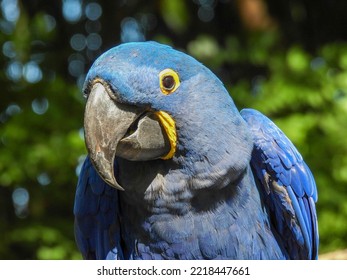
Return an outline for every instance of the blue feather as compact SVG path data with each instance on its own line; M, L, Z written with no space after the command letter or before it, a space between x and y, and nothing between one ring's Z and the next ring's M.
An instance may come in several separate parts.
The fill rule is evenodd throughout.
M316 212L313 201L317 201L317 192L315 183L311 172L306 164L297 150L287 137L266 117L255 110L247 109L241 111L241 114L248 124L254 135L255 148L253 154L252 166L268 197L267 202L271 211L275 217L275 226L279 232L288 236L286 247L293 258L301 258L316 259L318 254L318 233ZM269 189L269 183L264 183L264 178L274 183L270 184L270 192ZM259 157L263 158L263 163L259 163ZM278 192L279 186L283 186L281 192ZM266 173L257 171L266 169ZM286 213L290 214L286 221ZM259 126L264 127L259 131ZM295 247L295 242L300 247ZM290 219L291 215L295 220Z
M193 58L170 47L152 42L126 44L113 48L100 56L93 64L87 75L84 90L87 98L95 83L102 83L113 102L151 112L165 111L174 120L177 137L177 145L173 158L136 161L118 157L117 148L114 163L114 176L126 191L119 191L104 183L87 156L82 168L77 186L74 209L76 242L84 258L107 259L312 259L317 258L318 246L318 229L315 205L317 193L313 175L292 143L268 118L253 110L243 110L240 115L232 99L220 80L208 69ZM169 67L179 76L180 85L170 94L163 94L160 85L160 73ZM136 127L134 122L130 128Z

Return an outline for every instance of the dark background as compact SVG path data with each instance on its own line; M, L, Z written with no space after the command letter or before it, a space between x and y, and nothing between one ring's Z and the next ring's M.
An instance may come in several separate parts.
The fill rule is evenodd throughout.
M347 0L232 0L156 1L122 0L118 1L76 0L55 1L35 0L1 0L0 15L0 43L2 54L0 58L0 238L0 259L80 259L74 240L72 212L77 175L86 153L82 131L84 104L81 88L85 75L94 59L109 48L122 42L152 40L169 44L190 54L201 61L220 77L230 92L239 109L246 107L256 108L274 120L297 146L312 170L318 184L319 196L317 207L320 227L321 253L347 248L347 43Z

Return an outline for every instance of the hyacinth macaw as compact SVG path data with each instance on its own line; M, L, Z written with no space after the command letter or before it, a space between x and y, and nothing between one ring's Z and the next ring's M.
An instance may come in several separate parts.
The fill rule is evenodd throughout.
M190 56L167 46L152 42L122 44L109 50L96 60L87 75L84 90L87 99L84 122L86 143L88 154L79 177L74 208L75 220L75 233L78 246L85 259L316 259L318 250L318 232L316 211L317 191L313 176L298 151L278 127L260 112L250 109L238 111L232 99L220 80L207 68Z

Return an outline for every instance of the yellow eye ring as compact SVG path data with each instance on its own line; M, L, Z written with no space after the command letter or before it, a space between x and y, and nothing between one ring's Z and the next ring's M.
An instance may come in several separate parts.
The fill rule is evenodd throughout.
M173 93L178 88L180 84L180 80L178 74L173 70L168 68L160 72L159 74L160 88L163 94L167 95Z

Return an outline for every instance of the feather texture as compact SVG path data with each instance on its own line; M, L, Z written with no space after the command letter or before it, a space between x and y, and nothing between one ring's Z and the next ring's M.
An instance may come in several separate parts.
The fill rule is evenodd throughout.
M243 109L241 114L248 124L252 132L254 139L254 146L251 163L254 171L259 182L259 188L263 195L273 217L272 223L281 236L285 236L285 246L292 259L316 259L318 254L318 233L316 212L314 207L312 207L317 200L317 189L311 171L303 160L300 154L291 142L273 122L256 110L248 109Z
M89 259L316 259L318 249L318 228L315 206L317 191L313 176L297 150L285 135L267 118L257 111L248 109L239 113L232 99L218 78L208 69L190 56L166 46L151 42L125 44L110 50L98 58L91 68L86 78L85 91L87 96L93 82L98 81L108 88L108 100L132 106L148 112L164 111L173 119L177 133L177 146L171 159L129 160L116 156L114 162L114 176L125 191L119 191L106 184L99 176L88 156L85 161L78 182L74 207L76 240L83 257ZM163 94L160 88L159 74L166 68L172 69L179 76L180 84L172 94ZM129 130L136 129L136 121Z

